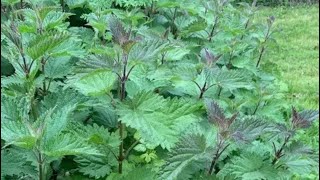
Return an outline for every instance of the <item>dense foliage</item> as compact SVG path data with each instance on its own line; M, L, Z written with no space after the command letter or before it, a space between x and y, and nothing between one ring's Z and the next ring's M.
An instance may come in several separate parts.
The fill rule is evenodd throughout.
M288 6L305 5L317 5L319 4L319 0L257 0L257 4L259 5L268 6ZM247 0L235 0L235 2L245 2L249 3L253 1Z
M310 177L310 173L318 175L318 153L300 141L294 134L310 127L318 117L318 110L298 110L285 102L283 95L286 85L261 69L261 63L270 43L276 43L272 36L275 17L266 17L266 24L254 24L252 20L255 10L255 2L250 5L243 3L233 6L229 1L209 0L160 0L156 1L138 0L116 0L112 1L96 0L4 0L2 4L1 47L1 62L7 61L13 69L3 74L1 81L1 137L2 141L1 160L1 179L74 179L141 180L160 179L169 180L248 179L292 179L296 177Z

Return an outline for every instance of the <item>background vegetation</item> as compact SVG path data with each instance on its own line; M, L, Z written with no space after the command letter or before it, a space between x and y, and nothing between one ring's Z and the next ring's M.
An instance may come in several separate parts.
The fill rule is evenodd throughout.
M295 6L297 1L259 1L255 4L232 3L222 0L183 0L179 1L163 0L116 0L112 1L96 0L7 0L2 4L1 45L1 76L1 164L1 179L35 179L44 180L67 179L147 180L151 179L170 180L205 180L308 179L319 179L319 133L318 128L319 86L319 29L318 6ZM283 7L262 7L267 2L271 5L291 5Z
M260 7L255 18L256 21L263 21L266 16L274 15L277 19L275 26L277 30L275 34L275 38L277 41L277 46L271 46L265 56L264 69L275 74L288 85L287 98L292 104L301 107L319 109L319 5L310 6L302 5L301 6L289 7ZM300 134L301 138L302 139L312 145L314 148L319 149L319 121L316 121L311 129Z

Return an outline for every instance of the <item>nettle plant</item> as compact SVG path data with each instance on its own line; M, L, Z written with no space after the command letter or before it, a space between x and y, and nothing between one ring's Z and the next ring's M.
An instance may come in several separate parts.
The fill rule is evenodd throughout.
M204 179L289 179L317 174L318 154L295 137L295 133L311 126L318 117L318 111L310 110L299 112L284 101L285 85L259 67L262 58L272 34L273 17L267 18L266 26L254 24L252 20L256 7L245 4L233 6L227 1L212 0L156 1L146 1L50 0L7 0L2 3L1 45L1 61L8 61L14 72L1 78L1 179L130 179L137 180L163 179L167 180Z

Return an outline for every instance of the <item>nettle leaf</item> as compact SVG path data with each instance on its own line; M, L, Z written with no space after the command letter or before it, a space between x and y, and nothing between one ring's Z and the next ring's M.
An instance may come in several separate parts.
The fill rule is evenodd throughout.
M66 5L68 5L69 8L72 9L79 7L83 7L83 5L88 1L86 0L67 0L65 1Z
M131 171L127 173L124 177L121 178L121 180L132 179L146 180L155 179L156 177L156 173L149 168L143 167L139 167L135 168Z
M28 117L24 116L28 110L27 106L23 106L25 105L25 99L23 98L22 97L20 101L16 99L4 96L1 96L1 122L12 121L21 121L23 117L24 118L26 118Z
M12 144L13 144L20 147L26 148L30 148L34 147L37 140L37 138L23 122L16 120L18 121L5 121L5 122L1 124L1 139L5 140L7 145Z
M232 134L233 139L237 142L241 142L241 141L245 142L249 142L254 140L260 135L268 131L269 125L268 123L258 118L248 116L241 119L242 120L235 121L231 128Z
M30 109L29 102L27 97L20 97L21 99L19 100L2 96L1 99L1 139L5 140L7 145L12 144L25 148L31 148L35 145L37 138L33 132L31 126L28 122L29 118L28 114Z
M146 40L139 42L133 46L130 52L128 57L129 61L132 61L137 62L135 61L142 62L142 61L146 62L154 60L161 51L165 46L166 44L163 42L159 40L153 39L155 40Z
M169 149L173 147L174 143L178 141L178 137L181 132L189 125L197 121L197 117L192 114L199 108L198 104L189 100L179 99L166 99L156 94L150 93L152 92L147 93L143 92L136 95L119 108L118 113L122 122L126 124L126 125L135 129L141 134L141 138L147 142L154 144L159 145L164 148Z
M109 149L115 148L117 149L120 144L120 140L117 134L113 133L112 134L108 132L108 129L107 129L102 126L98 126L97 124L93 124L92 126L88 125L89 126L82 126L79 124L74 124L72 128L72 133L80 139L82 139L91 144L96 145L100 145L108 148Z
M278 171L272 166L270 162L266 161L264 161L264 157L254 153L246 153L236 157L232 158L230 163L227 163L217 175L218 175L218 177L223 179L226 178L241 179L246 180L267 179L277 179L278 175L277 173Z
M183 57L189 54L190 52L190 50L185 47L175 47L171 49L170 49L167 51L166 51L164 59L167 61L176 61L183 60Z
M43 26L46 31L50 30L55 29L60 26L66 25L64 21L70 16L72 15L71 13L67 13L56 11L50 11L46 16L43 21Z
M238 115L238 113L234 114L232 117L228 118L226 118L224 114L222 109L219 106L219 105L211 100L206 100L206 105L208 117L209 122L219 127L219 134L220 134L224 137L228 137L231 132L231 128L230 128L236 119Z
M78 80L78 81L74 83L75 88L85 95L94 96L108 93L113 87L114 84L117 78L117 77L113 72L106 70L98 70L85 75Z
M1 164L5 166L2 166L1 169L1 177L10 176L15 176L13 175L22 176L27 176L32 178L36 178L37 174L36 167L31 164L24 155L15 151L15 149L3 149L5 150L1 150Z
M80 72L84 72L88 71L89 72L94 70L103 69L111 69L115 70L118 68L119 64L120 63L116 63L114 59L111 57L107 55L88 55L87 57L80 60L77 64L77 68L78 68Z
M78 163L78 167L79 166L77 170L85 175L90 176L88 177L98 179L104 177L112 172L112 167L111 165L106 162L108 162L105 158L101 157L97 157L93 156L88 157L84 156L85 157L77 157L73 160Z
M240 88L251 89L254 87L250 84L250 80L247 73L245 71L237 70L230 70L222 69L217 75L216 77L213 77L215 84L230 91Z
M119 45L122 46L129 42L130 34L125 29L121 21L115 16L111 16L109 19L109 27L111 32L113 36L113 41Z
M180 180L191 179L192 175L199 171L199 170L204 169L206 165L208 154L206 154L206 140L204 136L196 135L187 135L180 139L180 140L172 150L169 154L168 158L165 159L166 163L162 167L159 173L159 178L165 180Z
M61 57L57 58L51 59L46 63L45 68L45 76L53 79L57 78L61 78L67 75L71 72L72 66L70 62L70 58L68 57Z
M118 125L118 118L116 112L110 107L111 108L107 108L104 106L96 106L98 107L93 107L93 111L92 116L93 121L99 124L101 124L107 127L112 128L116 128Z
M43 140L47 142L54 138L59 134L66 128L68 124L70 119L69 117L71 113L75 108L75 105L71 106L65 106L61 109L51 114L52 113L50 113L44 117L44 129Z
M312 173L312 171L318 170L316 163L316 162L310 159L306 158L301 158L301 156L294 155L290 154L291 155L286 155L281 158L278 163L279 163L279 166L283 166L289 170L292 174L292 175L296 174L303 175L307 175Z
M50 109L54 109L52 110L55 111L64 110L65 107L72 107L76 105L84 103L87 99L84 95L82 95L74 90L73 89L69 89L63 90L64 89L59 89L59 92L55 92L47 95L41 103L41 108L43 112L44 112Z
M292 111L292 120L291 122L294 128L307 128L311 126L311 123L319 117L319 111L311 110L306 110L299 113L293 108Z
M34 60L36 60L40 58L40 57L44 57L44 55L49 55L47 54L53 53L53 51L56 47L60 45L70 37L71 36L66 33L52 32L45 32L47 33L37 35L29 44L27 50L26 50L28 55Z
M81 141L75 136L73 136L70 134L60 134L51 139L44 144L42 151L45 154L52 157L62 157L68 155L96 155L101 156L104 155L100 153L97 149L93 147L88 144Z

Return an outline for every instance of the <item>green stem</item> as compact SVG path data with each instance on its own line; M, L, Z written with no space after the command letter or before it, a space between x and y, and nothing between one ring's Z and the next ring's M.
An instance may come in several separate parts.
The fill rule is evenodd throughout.
M286 145L289 141L291 136L290 135L286 137L284 142L278 151L275 152L275 156L272 162L273 166L283 155L283 151Z
M138 145L139 141L140 140L137 140L129 147L124 156L124 158L127 158L132 149L137 145Z
M39 152L38 155L38 161L39 175L39 180L45 180L44 175L43 159L41 152Z
M262 48L259 55L259 58L256 65L257 69L259 67L262 57L262 56L265 51L265 44L268 40L270 35L271 26L269 26L267 32L265 36L265 40L264 40Z
M175 23L174 25L177 14L178 7L176 7L174 11L174 13L171 24L171 29L172 33L175 37L176 39L177 35L176 28L175 27Z
M213 26L209 36L209 42L212 42L212 39L214 35L214 31L216 28L218 21L218 16L216 16L214 21L214 25Z
M227 145L223 147L224 141L222 140L220 140L218 145L217 150L211 163L208 174L211 175L213 172L215 166L218 160L221 155L227 148L230 144Z
M123 160L125 159L124 152L124 134L125 128L124 124L120 121L119 122L119 133L121 144L120 142L119 148L118 165L118 170L119 174L122 174L123 168ZM123 74L121 78L120 79L121 84L120 89L120 101L124 101L125 97L125 95L126 81L128 77L127 72L127 60L128 56L125 54L124 53L123 60L124 65L123 68ZM129 72L131 72L132 68Z
M218 96L219 98L221 96L222 88L221 86L217 86L219 87Z
M41 70L44 76L45 72L45 60L46 59L42 58L41 63ZM44 96L46 93L46 83L44 78L43 83L43 89L42 87L43 91Z
M206 91L207 82L206 81L201 89L200 87L200 93L201 91L199 98L200 99L202 99L204 94Z
M259 102L257 104L257 106L256 106L254 111L252 115L255 115L260 105L261 101L260 99Z

